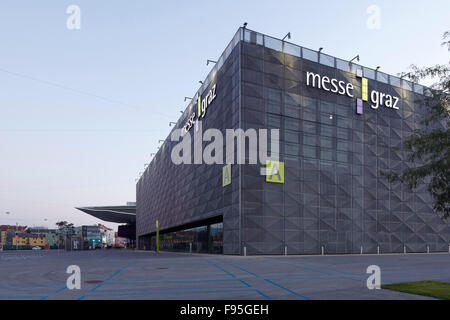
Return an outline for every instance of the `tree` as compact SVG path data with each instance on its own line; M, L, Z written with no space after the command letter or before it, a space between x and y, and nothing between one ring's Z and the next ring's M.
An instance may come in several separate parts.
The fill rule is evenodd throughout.
M66 221L59 221L61 222L56 222L56 226L57 225L59 229L61 229L67 226L68 224L68 222Z
M70 224L66 221L60 221L55 223L57 225L60 232L59 233L59 246L61 249L61 246L66 244L67 231L68 229L73 227L73 224Z
M422 122L423 128L414 131L412 135L403 141L403 149L408 154L407 161L418 163L415 167L406 169L400 172L380 172L387 178L390 183L400 182L405 184L412 190L416 189L418 184L424 182L433 200L433 209L442 214L444 219L448 219L450 215L450 63L448 64L422 68L412 65L409 75L410 80L417 82L423 79L438 79L433 85L426 89L425 95L421 102L427 109L428 116ZM444 34L442 45L447 47L450 53L450 30Z

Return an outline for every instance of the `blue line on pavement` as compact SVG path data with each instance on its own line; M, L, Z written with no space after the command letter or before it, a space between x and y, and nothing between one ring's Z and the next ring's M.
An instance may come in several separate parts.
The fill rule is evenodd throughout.
M264 279L265 281L270 283L280 288L293 294L306 300L310 300L311 299L298 293L291 290L276 283L268 279Z
M241 270L254 276L254 277L258 277L260 276L243 268L233 264L229 263L226 264L229 264L231 266Z
M31 299L36 299L34 298L40 299L44 298L47 296L31 295L16 295L12 294L14 295L0 295L0 300L9 299L26 299L24 298Z
M68 287L66 286L63 287L55 291L53 294L57 294L62 291L66 289ZM41 300L45 300L49 297L47 296L43 297L42 296Z
M115 272L110 276L106 279L103 281L106 282L110 280L114 277L119 273L125 269L133 264L134 263L131 263L123 267ZM102 286L102 284L98 284L97 286L90 290L90 292L93 292Z
M102 284L98 284L98 285L94 287L94 288L89 291L92 292L93 292L102 286Z
M229 272L223 268L219 266L218 265L211 262L205 259L203 259L203 260L219 269L231 276L231 277L235 278L237 277L233 274Z
M190 291L185 291L163 292L141 293L125 293L113 294L115 293L107 294L89 294L81 296L78 300L82 300L87 297L91 297L112 296L137 296L148 295L169 294L176 294L197 293L216 293L237 292L256 292L259 290L249 289L236 289L234 290L212 290ZM264 296L269 299L271 299L264 295L260 292L257 293L260 294Z
M250 287L252 286L243 280L238 280L248 287Z
M106 278L104 282L108 281L114 277L119 273L134 263L131 263L123 267L114 273L109 277L107 279Z
M254 290L262 296L269 300L272 300L272 298L271 298L260 291L258 290Z
M68 286L63 286L65 287L59 289L54 293L56 294L68 288L66 287Z
M208 278L204 279L202 278L198 279L194 279L178 278L176 279L167 280L155 279L145 279L123 280L113 280L109 281L106 283L104 283L104 285L108 285L122 283L154 283L165 282L163 283L170 282L196 282L200 281L205 282L228 281L235 281L232 279L227 278L225 279Z
M99 290L95 292L100 293L104 293L109 292L111 293L116 292L120 293L121 292L149 292L153 291L168 292L172 292L172 291L181 289L184 290L205 290L206 288L193 287L177 288L164 288L160 287L158 288L143 288L121 289L117 289ZM240 289L244 288L241 285L237 286L223 286L213 287L210 289Z

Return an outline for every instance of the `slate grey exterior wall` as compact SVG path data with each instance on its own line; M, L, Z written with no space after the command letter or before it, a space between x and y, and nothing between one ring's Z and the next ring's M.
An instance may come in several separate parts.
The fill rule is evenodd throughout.
M137 239L139 248L149 249L149 235L156 233L156 220L159 221L161 231L218 216L223 216L224 232L224 254L239 254L239 166L232 166L232 176L233 182L230 186L222 187L222 165L174 165L171 160L171 153L173 146L178 142L170 142L170 134L136 186L137 201L136 216ZM203 98L215 83L217 87L216 91L217 97L209 107L202 123L203 131L212 128L222 129L224 133L226 128L239 128L240 82L240 46L236 45L203 94ZM197 105L195 100L191 109L186 111L174 128L181 128L187 120L187 117L196 111ZM195 128L189 131L193 142ZM194 161L194 153L192 148L192 162ZM208 144L204 142L203 148Z
M372 109L369 102L365 102L363 115L356 115L356 97L361 97L361 81L352 73L266 48L250 41L242 44L242 120L244 128L280 128L280 159L285 162L285 184L267 183L264 176L259 176L259 166L242 166L243 187L242 192L243 242L248 254L284 254L286 246L288 254L320 254L323 246L325 254L360 253L362 247L363 253L389 252L416 252L437 251L449 251L449 225L441 220L438 214L433 212L430 197L423 184L414 193L402 184L391 185L379 174L381 170L409 168L415 164L407 162L407 154L402 148L402 139L412 134L413 130L420 127L426 111L419 102L424 97L410 91L369 79L369 93L374 90L401 97L398 110L380 107L376 110ZM351 83L355 86L354 99L306 86L306 75L308 71ZM400 147L400 151L392 151L393 147Z
M382 107L375 110L365 101L363 115L356 115L356 98L361 96L360 81L353 72L346 72L329 61L315 62L263 46L259 35L252 34L235 47L218 73L216 78L218 96L203 122L203 129L217 128L223 131L231 128L280 129L280 161L285 162L285 184L268 183L260 173L261 165L232 165L232 185L222 188L222 165L175 165L169 160L173 143L167 141L137 185L137 236L141 246L146 237L155 232L155 221L159 219L162 230L223 214L225 254L243 254L244 246L248 255L271 254L277 255L284 254L286 246L288 254L320 254L323 246L325 254L361 253L376 253L378 246L381 253L408 252L448 251L450 240L450 227L432 209L430 197L423 184L414 193L401 184L391 185L380 174L381 170L397 170L413 166L402 147L401 141L419 127L427 110L421 106L422 95L396 86L373 80L368 69L365 76L369 77L369 94L372 89L400 97L399 110ZM353 83L354 87L354 99L306 86L306 71Z

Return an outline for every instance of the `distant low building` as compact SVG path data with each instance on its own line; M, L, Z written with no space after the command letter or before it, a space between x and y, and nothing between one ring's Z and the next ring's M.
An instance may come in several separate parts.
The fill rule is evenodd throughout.
M53 232L55 233L47 233L45 234L46 240L47 245L51 248L58 248L59 246L59 236L57 232Z
M26 229L26 232L36 234L39 236L45 237L46 241L46 245L50 246L49 247L49 248L54 249L59 248L60 240L59 230L57 229L51 229L44 227L31 227Z
M24 233L18 233L12 240L12 245L15 246L28 246L32 247L39 246L43 247L46 246L46 239L45 235L40 235L32 233L28 233L26 232Z
M115 232L114 243L114 247L127 247L128 243L127 238L121 237L118 236L118 232Z
M93 249L94 249L101 246L101 237L100 230L99 226L95 225L91 226L82 226L82 237L83 245L82 249L86 250Z
M41 234L45 234L51 232L56 232L56 229L50 229L46 227L28 227L25 231L30 233Z
M103 246L106 247L112 247L114 244L114 234L115 234L113 230L101 224L98 224L98 225L100 232Z
M22 232L26 230L28 226L24 226L4 225L0 225L0 243L3 245L12 245L12 240L16 232Z

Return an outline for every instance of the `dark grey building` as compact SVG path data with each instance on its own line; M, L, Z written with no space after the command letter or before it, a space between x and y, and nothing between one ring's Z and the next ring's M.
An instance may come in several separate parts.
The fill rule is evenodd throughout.
M423 86L365 67L255 32L240 28L173 129L184 127L193 137L196 127L195 121L201 113L203 131L211 128L224 129L280 129L280 160L284 165L284 183L273 183L260 173L261 164L231 165L231 184L223 184L224 164L174 164L171 160L172 149L176 143L168 137L137 184L136 229L139 249L155 249L156 221L159 221L161 249L232 254L321 254L367 253L448 251L450 228L432 208L430 196L423 185L413 192L401 184L390 185L379 171L404 169L416 165L407 161L407 153L402 148L402 140L422 125L421 121L425 115ZM204 110L198 109L198 96L207 103Z

